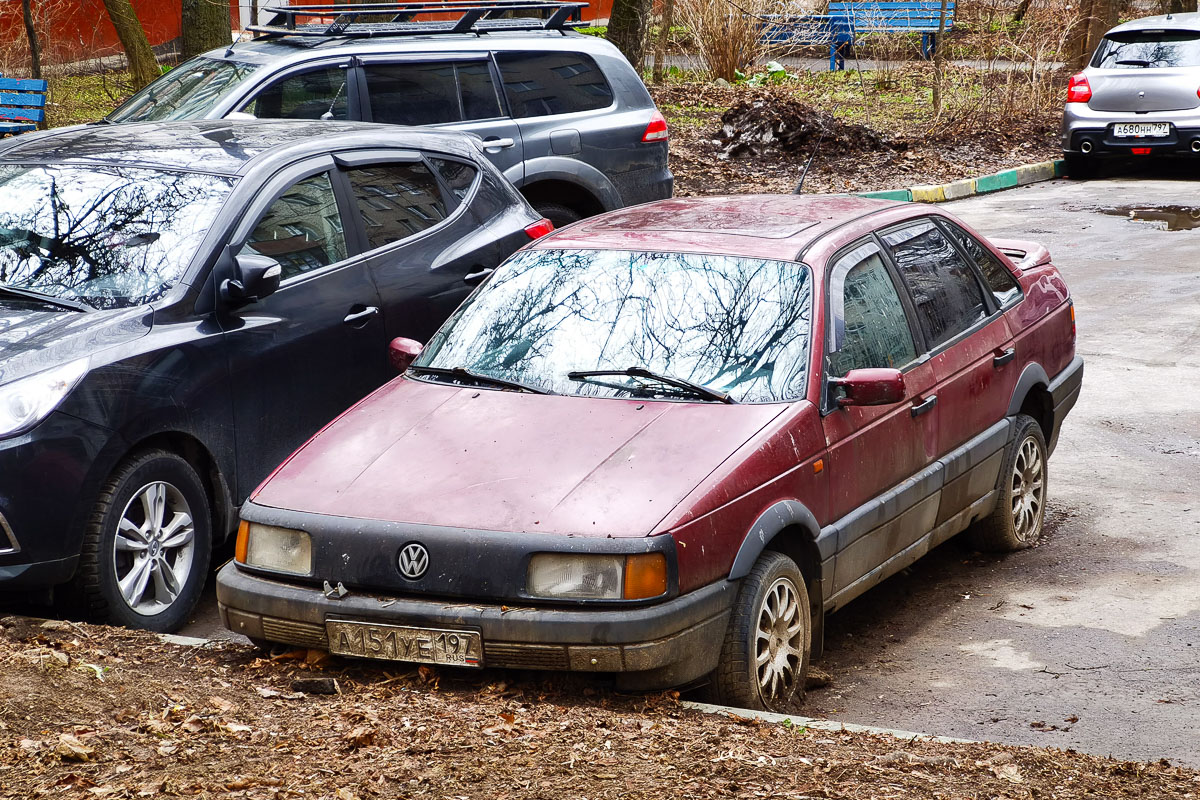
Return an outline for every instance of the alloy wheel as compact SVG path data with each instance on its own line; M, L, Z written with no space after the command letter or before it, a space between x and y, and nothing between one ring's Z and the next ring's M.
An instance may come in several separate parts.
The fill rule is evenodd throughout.
M195 553L195 531L191 510L182 493L172 484L156 480L144 486L133 495L121 514L114 541L114 574L120 596L133 612L148 616L160 613L172 604L183 590L190 574Z
M1036 539L1040 531L1043 507L1045 486L1042 451L1038 443L1033 437L1027 437L1022 443L1014 461L1012 478L1010 488L1013 528L1016 538L1022 542L1030 542Z
M761 606L756 634L755 661L761 697L770 705L792 696L803 664L804 632L804 619L795 585L789 578L781 577L776 579L767 592Z

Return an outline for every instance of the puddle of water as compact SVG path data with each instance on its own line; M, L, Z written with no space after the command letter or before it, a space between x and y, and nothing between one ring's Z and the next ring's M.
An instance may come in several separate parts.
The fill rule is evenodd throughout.
M1121 206L1096 209L1104 214L1123 217L1131 221L1146 224L1156 229L1168 231L1190 230L1200 228L1200 207L1172 206Z

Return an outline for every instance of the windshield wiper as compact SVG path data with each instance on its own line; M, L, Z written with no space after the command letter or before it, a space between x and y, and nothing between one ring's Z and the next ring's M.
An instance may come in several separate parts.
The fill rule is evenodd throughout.
M473 372L462 366L450 368L423 366L411 366L408 371L420 374L438 375L470 380L478 383L513 389L520 391L537 394L548 394L545 390L518 382L480 373Z
M62 298L33 290L21 288L0 284L0 293L25 299L41 302L69 310L81 312L95 311L95 308L81 301Z
M602 370L572 371L567 374L568 379L575 381L583 381L592 377L613 376L628 376L652 380L687 391L697 396L729 404L737 403L730 395L711 388L676 377L659 374L640 367L630 367L622 370Z
M1145 67L1150 67L1150 61L1141 59L1122 59L1115 62L1118 65L1125 65Z

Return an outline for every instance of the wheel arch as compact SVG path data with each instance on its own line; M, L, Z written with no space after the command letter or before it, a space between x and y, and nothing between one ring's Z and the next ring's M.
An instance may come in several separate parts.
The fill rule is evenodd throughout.
M1049 391L1050 380L1040 364L1030 363L1022 371L1012 395L1007 413L1010 417L1020 414L1025 414L1036 420L1041 427L1044 438L1048 442L1052 441L1054 432L1054 410L1052 397Z
M526 184L519 189L530 205L536 208L539 204L550 202L565 206L585 217L603 213L606 209L603 203L586 188L578 184L558 179L545 179Z

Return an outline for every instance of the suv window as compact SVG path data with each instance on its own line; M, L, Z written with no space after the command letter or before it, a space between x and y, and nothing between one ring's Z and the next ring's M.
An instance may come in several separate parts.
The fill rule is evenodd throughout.
M364 68L374 122L414 125L439 124L466 120L485 119L502 116L488 61L467 61L455 63L438 62L432 63L417 62L388 64L368 64Z
M347 251L342 226L329 174L321 173L298 181L275 200L249 237L242 249L242 253L256 253L274 258L282 267L282 280L346 259Z
M928 219L881 234L911 294L930 349L935 348L986 318L987 311L982 290L970 266L952 245L940 229Z
M239 110L261 118L349 120L349 107L346 82L348 70L334 66L289 76L269 85Z
M834 333L833 348L829 361L832 374L841 376L854 369L869 368L902 368L916 359L917 353L906 313L897 289L876 245L872 242L857 248L839 259L832 271L830 289L833 306Z
M554 52L540 53L497 52L495 56L500 69L511 113L514 118L525 118L606 108L613 103L613 93L599 68L591 58L583 54Z
M946 220L942 220L945 227L979 268L999 306L1003 307L1021 296L1021 291L1018 283L1010 271L998 260L974 237L957 225Z
M435 177L424 164L418 163L376 165L347 171L357 208L362 216L367 235L369 248L374 249L411 236L437 224L445 218L447 211Z

